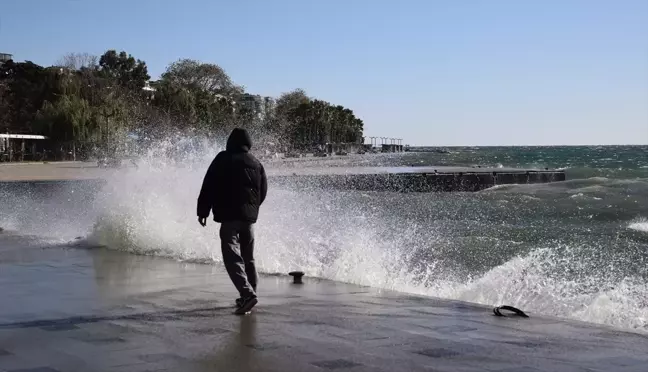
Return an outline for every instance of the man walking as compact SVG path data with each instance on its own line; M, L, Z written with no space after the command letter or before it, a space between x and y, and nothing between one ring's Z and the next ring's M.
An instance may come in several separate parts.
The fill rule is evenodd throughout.
M240 315L249 312L258 302L256 292L258 278L254 258L254 235L253 226L257 220L260 207L266 198L267 190L267 179L263 165L249 152L252 147L252 141L245 129L235 128L231 133L227 141L226 150L219 153L212 162L204 178L197 205L198 222L204 227L211 210L216 222L221 223L220 234L222 254L226 269L240 296L236 301L237 309L235 313Z

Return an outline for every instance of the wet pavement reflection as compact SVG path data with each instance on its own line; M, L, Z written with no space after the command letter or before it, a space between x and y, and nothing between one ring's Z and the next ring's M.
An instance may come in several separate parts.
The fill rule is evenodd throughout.
M51 244L25 238L13 239L10 234L0 234L0 371L327 371L409 371L424 370L447 371L641 371L648 365L648 336L588 324L533 316L527 319L493 317L489 307L416 296L309 278L301 285L293 285L289 276L264 276L260 285L260 305L248 316L233 316L233 300L238 296L221 266L181 262L158 257L140 256L100 248L90 249Z

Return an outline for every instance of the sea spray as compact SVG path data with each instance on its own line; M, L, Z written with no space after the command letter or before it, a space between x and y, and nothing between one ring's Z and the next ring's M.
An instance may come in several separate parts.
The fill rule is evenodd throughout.
M534 314L546 314L620 326L630 329L647 330L648 308L645 298L648 280L648 240L641 228L648 203L648 184L639 169L631 179L614 178L618 173L599 170L586 172L587 177L549 185L509 185L476 193L408 194L319 190L299 191L287 185L279 188L270 181L270 190L257 225L257 260L262 273L285 273L298 269L312 276L415 293L476 302L490 305L511 304ZM177 138L151 146L136 162L137 167L125 167L100 187L79 184L72 189L59 189L45 194L17 189L1 191L5 203L0 214L0 225L21 232L71 239L79 235L87 236L86 244L137 253L210 264L221 270L218 225L210 221L205 229L198 224L195 209L196 197L209 162L222 147L222 142ZM334 165L416 163L424 153L336 159ZM435 156L444 157L447 164L458 164L495 150L484 149L467 154L459 150ZM559 163L552 151L567 153L567 149L542 150L546 164ZM308 166L309 161L289 163L267 162L266 167ZM423 164L435 164L439 159L426 159ZM526 154L523 162L532 163L531 155ZM491 159L482 163L497 163Z
M641 232L648 233L648 219L644 218L640 218L635 221L631 222L628 226L629 229Z

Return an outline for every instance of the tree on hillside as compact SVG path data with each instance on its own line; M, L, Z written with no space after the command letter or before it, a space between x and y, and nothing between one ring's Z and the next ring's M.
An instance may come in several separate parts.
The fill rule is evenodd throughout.
M221 67L215 64L202 63L198 61L189 59L181 59L169 65L161 77L162 81L181 86L194 90L200 90L209 92L213 94L226 95L228 96L243 93L243 88L234 84L231 79Z
M38 131L53 140L58 142L81 141L87 140L90 130L90 123L92 119L92 110L87 101L82 98L73 95L69 96L65 95L55 102L44 102L43 107L37 112L35 126Z
M302 89L296 89L289 92L284 93L276 100L275 107L276 114L279 116L286 117L290 116L290 112L294 110L302 104L310 102L310 98L307 96L306 92Z
M86 69L96 69L98 65L99 58L97 56L87 53L68 53L62 57L57 61L55 65L63 67L67 69L76 71Z
M292 140L294 134L293 131L295 123L295 111L301 104L306 104L311 101L303 89L296 89L292 91L284 93L275 101L272 108L272 112L266 113L266 119L264 123L264 127L265 131L277 140L284 145L288 145Z
M170 64L160 80L152 84L156 89L153 101L154 105L161 108L171 115L177 118L178 128L187 128L191 127L202 131L207 134L221 133L233 123L235 110L234 101L243 90L243 88L235 85L223 69L216 65L202 63L192 60L184 59Z
M174 85L166 81L160 81L153 84L152 85L156 90L153 100L153 103L168 114L172 116L185 119L187 124L196 121L197 116L195 111L196 107L194 94L184 87L178 85Z
M9 97L10 91L7 82L0 80L0 133L6 132L10 130L9 125L11 114L11 108L9 102Z
M9 61L0 66L0 83L4 85L7 91L4 95L4 100L8 114L6 120L8 120L8 128L13 131L27 133L31 132L31 124L35 118L35 114L41 107L44 101L55 99L56 95L60 93L57 80L57 69L53 68L45 68L30 61L16 63Z
M301 148L306 148L327 143L356 143L362 139L363 124L361 120L355 116L352 110L343 107L339 105L335 106L325 101L319 100L313 100L301 104L296 108L289 112L289 125L286 137L294 147Z
M258 139L273 144L265 148L271 149L277 145L284 148L297 147L305 148L330 142L357 142L362 135L363 123L352 110L320 100L312 99L302 90L298 89L282 94L276 101L245 93L243 87L236 85L220 66L188 59L182 59L170 64L159 81L150 83L154 90L142 90L149 79L146 63L122 51L109 50L99 57L84 53L74 53L63 56L55 66L43 67L28 61L20 63L9 61L0 66L0 131L44 134L56 142L55 151L65 154L70 152L101 155L133 150L125 148L130 134L136 133L142 138L152 139L163 137L172 133L211 136L225 135L235 126L247 127Z
M201 129L216 129L233 114L233 105L231 100L224 96L218 95L199 89L193 89L166 81L159 81L154 84L156 91L152 101L155 106L161 109L168 114L178 119L176 126L180 129L194 127Z
M99 58L99 64L101 75L105 77L114 79L120 83L120 85L133 90L141 90L150 78L145 62L135 58L124 51L118 53L114 50L108 50Z

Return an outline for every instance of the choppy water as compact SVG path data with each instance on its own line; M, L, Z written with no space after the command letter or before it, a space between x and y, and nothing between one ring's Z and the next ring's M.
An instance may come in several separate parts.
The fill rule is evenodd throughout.
M421 153L349 157L341 159L297 161L288 166L331 165L447 165L566 168L569 181L555 184L499 186L479 193L409 194L271 189L258 224L258 263L264 272L271 273L302 269L310 275L380 287L489 304L512 304L528 311L620 326L648 332L648 146L627 147L451 148L449 154ZM163 148L140 159L138 169L126 169L116 178L96 190L86 183L39 190L0 189L4 205L0 211L0 225L20 234L35 234L47 239L71 240L77 236L85 236L87 243L137 253L161 255L190 261L221 262L215 223L203 230L195 220L195 200L206 168L216 150L188 157L182 165L166 160Z

